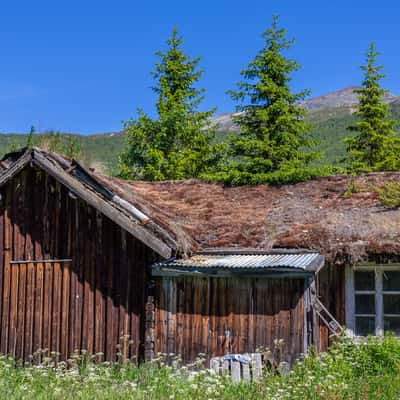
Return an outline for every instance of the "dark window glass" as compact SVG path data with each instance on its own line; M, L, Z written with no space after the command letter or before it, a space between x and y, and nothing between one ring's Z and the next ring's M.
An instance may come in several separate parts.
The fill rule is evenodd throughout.
M384 328L385 332L393 332L396 336L400 336L400 317L384 317Z
M356 317L356 324L355 331L356 335L361 336L366 336L369 334L374 335L375 333L375 317Z
M375 295L373 294L356 294L355 297L355 314L375 314Z
M383 290L386 291L400 291L400 271L384 271L383 274Z
M373 271L355 271L354 276L355 290L375 290L375 272Z
M383 295L384 313L385 314L400 314L400 295L391 295L385 294L387 295Z

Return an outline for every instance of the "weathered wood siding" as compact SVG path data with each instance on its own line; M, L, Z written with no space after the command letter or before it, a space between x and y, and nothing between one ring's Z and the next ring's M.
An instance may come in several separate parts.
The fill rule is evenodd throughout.
M126 344L122 349L125 355L138 356L142 349L144 329L143 324L145 285L145 266L152 256L151 252L142 244L84 202L69 195L68 190L42 171L28 167L1 188L0 228L0 352L26 359L39 349L48 349L48 355L52 351L61 353L61 358L66 358L76 349L85 349L92 353L104 353L105 359L112 360L116 357L117 345L123 335L129 335L130 347ZM39 263L34 260L52 259L57 260L70 258L72 262ZM29 260L33 262L14 263L18 260Z
M316 278L316 285L318 294L321 301L340 324L345 325L345 268L342 266L327 264L318 274ZM314 334L315 346L318 351L326 351L331 341L331 334L325 324L317 318L316 335Z
M304 279L245 279L223 278L157 278L155 294L156 313L155 317L154 352L180 354L185 362L193 361L199 353L205 353L208 357L234 353L255 352L258 347L274 349L274 339L284 339L284 345L279 358L291 362L303 352L303 340L304 320L303 305Z

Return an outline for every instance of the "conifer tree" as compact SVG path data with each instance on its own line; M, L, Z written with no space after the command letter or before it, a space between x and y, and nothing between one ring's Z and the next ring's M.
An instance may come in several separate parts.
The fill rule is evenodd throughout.
M297 62L285 57L283 53L292 46L293 40L286 40L286 30L278 27L278 17L274 16L271 28L267 29L262 35L265 41L264 46L254 59L241 73L243 80L237 84L239 90L228 92L234 100L243 103L236 108L240 112L235 118L236 123L240 128L240 135L231 138L230 150L234 160L230 166L228 174L232 183L255 183L268 182L271 174L291 174L296 173L296 169L306 167L312 159L317 158L317 154L306 149L314 143L310 136L310 126L304 121L305 109L300 107L298 103L308 95L309 91L305 90L298 93L292 93L289 84L291 80L291 73L299 69Z
M210 119L215 110L201 112L197 109L203 98L204 90L198 89L196 85L201 76L203 71L198 70L199 58L193 58L185 54L182 50L183 41L174 27L172 35L167 41L168 48L166 52L156 52L160 60L155 66L155 70L152 74L156 81L156 86L151 89L157 94L156 107L158 118L152 119L142 111L138 110L138 119L129 121L125 126L125 131L127 135L125 151L120 155L119 170L119 175L125 178L152 180L179 179L198 177L216 162L218 151L210 144L213 137Z
M396 170L400 168L400 144L399 139L394 130L395 121L389 119L388 105L383 102L383 95L388 91L381 88L380 81L385 75L381 73L383 67L377 65L377 58L379 54L375 49L374 43L370 43L369 51L366 54L366 65L360 67L364 72L364 79L362 83L362 87L356 91L359 97L359 104L355 115L359 117L359 121L354 125L347 128L352 131L357 133L354 137L346 138L347 148L347 162L349 169L353 172Z

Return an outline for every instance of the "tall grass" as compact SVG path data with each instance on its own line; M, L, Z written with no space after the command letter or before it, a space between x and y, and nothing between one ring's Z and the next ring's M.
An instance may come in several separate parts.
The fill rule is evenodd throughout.
M170 365L166 365L161 356L152 362L138 366L134 361L121 361L114 364L99 362L99 356L89 356L84 352L74 354L68 362L55 362L54 358L43 359L39 365L20 365L10 358L4 356L0 358L0 399L168 399L338 399L371 399L387 400L400 398L400 344L396 338L389 336L380 339L372 338L357 345L348 339L341 339L329 349L328 353L318 354L312 353L298 361L290 373L280 375L274 370L266 370L262 381L235 385L227 378L217 375L203 367L201 357L194 365L183 367L179 365L179 361L176 357Z

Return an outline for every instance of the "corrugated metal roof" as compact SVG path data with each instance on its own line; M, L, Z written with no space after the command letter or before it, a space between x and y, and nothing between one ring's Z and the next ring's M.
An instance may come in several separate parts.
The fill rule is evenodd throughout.
M279 253L277 254L198 254L186 259L177 259L160 262L153 265L153 269L161 270L180 271L193 271L197 270L205 272L212 270L228 270L235 272L256 271L257 273L279 271L315 272L321 268L324 262L324 258L318 253Z

